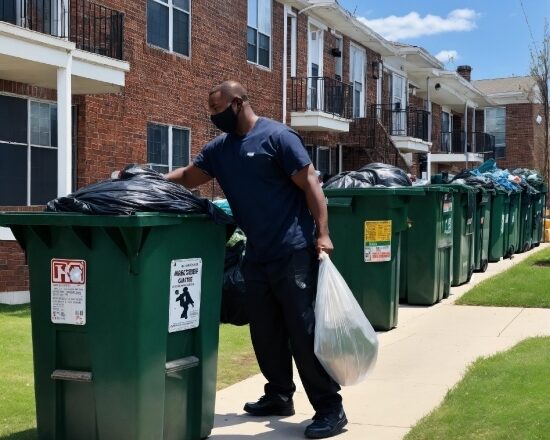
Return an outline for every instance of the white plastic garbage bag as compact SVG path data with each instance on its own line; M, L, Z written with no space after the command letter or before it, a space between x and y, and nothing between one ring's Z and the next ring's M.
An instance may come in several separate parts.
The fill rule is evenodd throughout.
M315 327L314 350L317 357L329 375L340 385L354 385L364 380L367 374L375 366L378 350L378 341L375 331L363 312L346 283L326 253L321 251L316 302L315 303Z

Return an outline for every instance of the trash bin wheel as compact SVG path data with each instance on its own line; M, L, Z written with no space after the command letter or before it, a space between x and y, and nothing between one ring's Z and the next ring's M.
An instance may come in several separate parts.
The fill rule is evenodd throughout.
M483 259L481 264L480 271L482 273L487 271L488 267L488 261L487 259Z

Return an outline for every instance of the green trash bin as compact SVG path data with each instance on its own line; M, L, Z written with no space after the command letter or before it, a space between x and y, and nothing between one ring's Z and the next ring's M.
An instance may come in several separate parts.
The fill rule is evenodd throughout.
M225 228L214 224L207 216L145 213L128 216L94 216L60 213L2 213L0 217L0 226L9 226L26 253L29 266L36 408L38 439L164 440L201 439L209 435L213 426L216 383L218 332L224 259Z
M509 196L510 201L508 215L507 231L505 231L504 250L504 258L508 258L515 254L520 245L520 221L519 221L521 209L521 192L512 192Z
M411 197L425 194L422 188L401 187L397 188L324 189L328 204L330 233L335 249L331 259L348 284L373 327L378 330L389 330L397 325L399 296L400 268L400 245L402 233L408 228L407 209Z
M452 264L451 286L457 286L467 283L471 278L474 268L474 241L476 206L476 200L477 188L453 183L452 187L457 190L453 195L453 241Z
M518 246L516 249L516 253L522 253L531 249L533 242L533 210L534 194L530 194L524 190L521 195L519 222L519 235Z
M423 187L426 195L414 198L409 205L410 228L403 235L403 242L408 244L402 248L402 256L400 292L400 299L410 304L421 305L432 305L449 296L450 290L452 245L453 241L453 228L452 224L453 208L452 194L454 190L451 185L431 185Z
M484 272L488 269L489 255L490 236L491 220L491 205L493 198L494 190L480 187L477 196L474 243L474 270L478 272Z
M492 197L491 210L490 235L489 242L489 262L499 262L504 256L505 241L508 242L508 236L507 232L508 228L508 221L510 200L509 193L502 189L496 189L495 193Z
M543 184L536 188L540 192L534 196L533 207L533 221L532 242L533 247L538 247L543 240L544 228L544 212L546 204L547 185Z

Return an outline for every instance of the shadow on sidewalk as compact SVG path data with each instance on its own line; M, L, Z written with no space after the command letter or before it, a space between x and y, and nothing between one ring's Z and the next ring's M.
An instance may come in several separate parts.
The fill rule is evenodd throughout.
M219 434L213 433L207 438L215 440L243 440L252 438L262 440L300 439L304 439L304 429L313 421L309 418L305 418L302 422L288 422L285 417L253 417L245 415L233 413L227 414L216 414L214 424L216 428L224 428L232 426L236 426L235 431L239 430L237 425L248 424L257 424L258 428L256 434L240 434L236 433L226 434ZM250 426L245 430L250 431ZM267 430L269 432L257 432Z
M38 438L36 429L31 429L23 431L17 433L9 434L5 436L0 436L0 440L35 440Z

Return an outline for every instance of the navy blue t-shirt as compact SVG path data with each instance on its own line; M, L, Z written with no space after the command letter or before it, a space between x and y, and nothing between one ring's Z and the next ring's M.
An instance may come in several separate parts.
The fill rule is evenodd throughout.
M313 244L314 238L314 221L307 206L305 194L291 179L293 175L311 163L310 159L299 135L284 124L265 118L259 118L252 130L242 137L232 134L222 134L207 144L194 161L194 165L217 179L228 200L236 221L247 237L247 258L260 262L271 261Z

